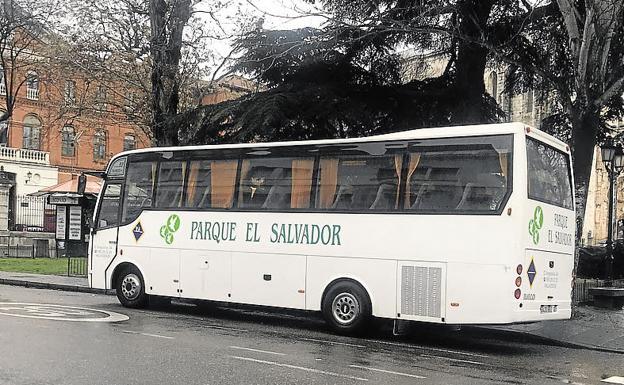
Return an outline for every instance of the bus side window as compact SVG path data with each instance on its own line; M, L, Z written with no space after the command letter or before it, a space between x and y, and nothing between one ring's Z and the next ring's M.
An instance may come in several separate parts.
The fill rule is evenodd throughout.
M120 199L121 185L118 183L111 183L106 186L103 197L100 203L97 227L99 229L118 225Z
M192 208L211 208L211 171L212 169L211 164L212 162L208 160L201 160L199 161L191 161L190 166L187 190L186 203L185 207Z
M128 223L132 221L139 215L143 208L152 206L152 197L154 176L156 169L156 162L131 162L128 167L124 195L124 204L122 216L122 223Z
M422 141L410 149L406 183L404 209L412 211L451 213L455 212L484 213L498 211L509 188L508 181L509 164L508 158L511 153L511 142L509 137L491 137L443 139L428 142Z
M182 203L184 177L186 169L186 163L181 161L164 161L159 163L159 168L156 195L156 203L155 207L162 208L176 208L181 207Z
M350 211L376 210L381 211L394 210L398 208L399 181L401 177L402 163L402 155L366 155L362 156L332 157L322 157L320 161L319 179L316 208L325 210Z
M291 209L292 180L292 158L254 158L248 159L242 161L238 206L241 208L274 210L281 209Z

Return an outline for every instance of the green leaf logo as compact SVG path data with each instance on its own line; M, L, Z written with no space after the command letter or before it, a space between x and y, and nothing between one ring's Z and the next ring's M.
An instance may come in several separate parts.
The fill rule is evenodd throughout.
M178 215L172 213L167 220L165 225L161 226L160 231L160 235L164 240L167 244L172 244L174 240L173 234L180 228L181 221Z
M178 215L174 214L169 217L167 221L167 225L168 229L172 232L176 232L179 228L180 224L180 219Z
M537 245L539 242L540 237L539 235L539 231L542 227L544 218L543 217L543 211L541 207L537 206L534 211L533 218L529 222L529 235L531 235L534 244Z

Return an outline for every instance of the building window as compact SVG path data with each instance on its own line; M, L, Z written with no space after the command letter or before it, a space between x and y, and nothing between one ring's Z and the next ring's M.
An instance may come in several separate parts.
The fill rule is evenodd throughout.
M490 88L490 93L491 97L498 101L498 97L497 86L498 85L497 72L495 71L491 71L489 76Z
M524 101L525 113L529 113L529 114L533 112L533 106L534 102L533 97L533 92L532 90L528 90L524 95Z
M7 145L8 133L8 120L2 120L4 121L0 121L0 146L5 146ZM7 112L0 110L0 116L4 115Z
M134 112L136 107L136 98L137 100L136 94L132 92L128 92L124 97L124 111L128 114L130 114Z
M39 78L37 73L33 71L29 71L27 75L26 82L26 95L27 99L34 100L39 100Z
M105 131L100 130L95 133L94 138L94 153L93 151L94 160L105 160L106 158L107 139L107 135Z
M106 102L107 96L106 88L102 85L99 85L96 91L94 105L95 109L99 111L105 111L107 108Z
M75 156L75 129L71 126L64 126L61 131L62 141L62 156L66 156L71 157Z
M71 105L75 104L76 98L75 99L76 82L72 80L68 80L65 82L64 97L66 104L70 104Z
M123 145L123 151L133 150L136 149L136 141L135 136L130 134L126 134L124 138Z
M6 95L5 72L4 70L1 66L0 68L0 95Z
M40 148L40 141L41 123L39 119L35 116L29 115L24 119L23 128L23 143L22 148L26 149L39 150Z

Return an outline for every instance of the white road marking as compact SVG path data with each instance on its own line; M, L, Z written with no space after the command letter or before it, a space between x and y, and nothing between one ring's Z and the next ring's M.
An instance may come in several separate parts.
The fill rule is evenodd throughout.
M174 339L174 337L166 336L155 334L145 333L127 330L123 330L122 332L128 334L133 334L146 336L151 337L167 339Z
M601 380L601 382L616 384L624 384L624 377L617 376L614 376Z
M349 367L357 368L362 369L373 371L390 374L415 378L421 379L425 379L427 377L405 373L387 370L381 369L362 366L356 365L349 365Z
M109 311L80 307L68 306L52 304L24 303L0 302L0 315L4 315L25 318L75 322L118 322L125 321L130 318L126 315ZM97 313L106 315L106 317L88 317L89 314L99 314ZM18 313L25 312L30 314Z
M299 366L286 364L277 362L254 359L246 357L234 356L229 356L230 358L264 364L287 368L300 370L308 372L333 376L337 377L350 379L360 381L368 381L368 379L338 373L332 372L311 368Z
M283 353L275 352L257 349L243 347L235 346L228 346L232 349L244 350L249 351L261 353L276 355L282 355L280 356L286 355Z
M326 343L335 345L339 345L353 347L362 348L366 348L366 346L362 345L348 343L332 341L330 340L326 340L310 338L306 338L300 337L299 340L302 340L315 342Z
M452 358L450 357L440 356L434 355L422 354L419 356L427 358L433 358L446 360L454 362L458 362L467 363L478 365L487 365L486 363L468 360Z
M372 342L383 344L403 347L408 348L418 349L425 350L429 350L447 353L464 355L467 356L484 358L488 358L490 356L476 353L465 352L446 349L437 348L419 345L413 345L409 344L392 342L377 340L369 340Z

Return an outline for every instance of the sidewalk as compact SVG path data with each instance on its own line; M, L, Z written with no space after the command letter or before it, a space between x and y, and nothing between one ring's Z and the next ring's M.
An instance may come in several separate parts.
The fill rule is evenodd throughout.
M577 306L572 319L560 321L545 321L528 324L480 326L479 327L501 332L526 334L541 339L552 341L559 345L573 347L620 353L624 354L624 310L613 310L601 309L588 305Z
M624 354L624 310L610 310L598 309L591 306L582 306L576 308L573 319L561 321L546 321L529 324L497 326L475 326L474 328L486 329L504 333L519 333L554 342L559 345L620 353ZM113 294L112 290L90 289L86 278L34 274L5 272L0 272L0 285L10 285L101 294Z
M101 289L93 289L89 287L88 279L84 277L74 277L26 273L10 272L4 272L0 271L0 285L9 285L59 290L90 293L101 294L109 294L113 291L108 291Z

